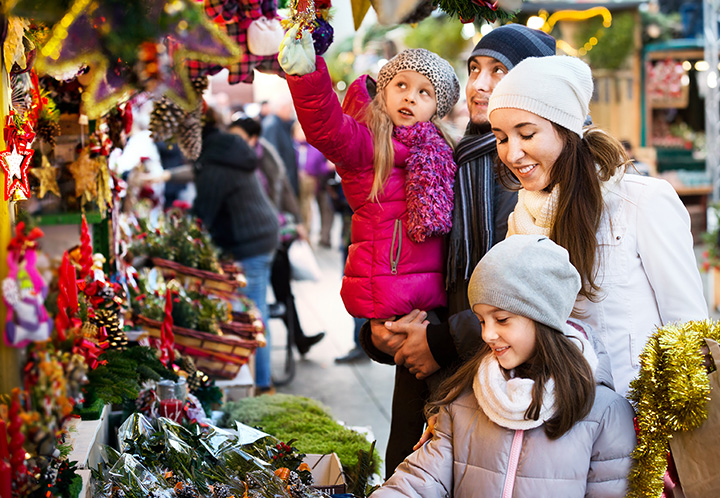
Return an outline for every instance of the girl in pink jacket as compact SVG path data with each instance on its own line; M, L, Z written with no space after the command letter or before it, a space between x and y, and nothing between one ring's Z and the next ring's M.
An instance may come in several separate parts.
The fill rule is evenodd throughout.
M287 79L299 121L310 144L320 150L327 159L336 164L342 183L343 191L353 211L351 240L341 293L346 309L354 317L383 319L406 314L415 308L428 310L447 305L444 278L444 235L450 231L453 202L453 185L456 168L453 158L452 140L439 121L450 111L459 98L459 82L450 64L435 54L424 49L408 49L391 59L379 72L377 83L367 76L361 77L350 86L342 108L334 92L325 61L318 56L310 66L298 64L281 51L280 62L288 74Z

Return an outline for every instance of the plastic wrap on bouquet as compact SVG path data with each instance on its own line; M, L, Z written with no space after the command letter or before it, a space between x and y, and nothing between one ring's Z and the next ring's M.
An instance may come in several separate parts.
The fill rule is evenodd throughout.
M173 498L175 495L171 487L143 465L132 454L123 454L115 464L109 471L109 475L112 477L115 487L119 488L128 496L140 496L140 492L145 496L152 496L158 498Z
M137 412L132 414L123 422L118 431L118 445L121 453L125 452L128 446L128 441L136 441L140 436L147 438L156 431L147 417L140 413Z

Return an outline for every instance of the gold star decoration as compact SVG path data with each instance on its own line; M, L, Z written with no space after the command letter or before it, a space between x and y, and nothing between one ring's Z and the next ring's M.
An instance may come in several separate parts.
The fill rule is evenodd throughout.
M356 31L359 29L371 5L370 0L351 0L353 18L354 22L354 27Z
M46 156L42 154L42 164L41 168L33 168L29 170L31 174L37 178L40 182L38 198L44 198L48 191L53 193L59 197L61 196L57 181L57 169L51 166Z
M190 0L147 0L148 7L143 10L145 17L139 21L158 26L157 31L141 38L129 34L124 47L135 47L140 58L143 46L163 47L167 44L172 46L171 59L165 62L162 56L151 63L162 65L157 81L145 82L135 68L141 66L140 61L128 60L112 50L117 44L109 43L107 33L133 33L134 26L125 26L129 22L137 22L130 17L114 16L108 6L92 0L73 0L67 14L51 29L51 35L41 48L37 62L38 70L53 75L59 75L86 65L90 66L89 78L90 82L82 95L85 114L95 119L137 91L148 91L166 95L185 110L192 110L197 103L186 66L187 59L222 65L229 64L237 60L241 53L239 47L213 23L196 3Z
M99 165L96 161L91 159L87 149L83 149L77 160L67 167L75 179L76 185L76 197L83 197L83 201L91 200L97 194L97 183L96 179L98 175Z

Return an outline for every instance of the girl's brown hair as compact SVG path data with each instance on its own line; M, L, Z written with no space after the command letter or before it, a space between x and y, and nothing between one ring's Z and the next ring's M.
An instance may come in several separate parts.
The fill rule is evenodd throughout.
M514 369L515 376L533 380L532 400L525 414L526 420L538 420L542 404L545 385L550 378L554 379L555 413L544 424L545 433L551 439L557 439L566 433L589 413L593 405L595 396L595 379L591 368L580 349L582 344L543 324L535 321L536 341L535 350L531 358ZM471 389L480 364L487 355L492 354L492 349L484 343L474 357L459 368L457 372L440 384L435 400L427 405L425 411L428 416L436 413L439 408L450 403L466 390ZM501 368L506 378L510 379L510 371Z
M550 234L552 240L567 250L570 256L570 261L580 274L583 284L580 294L591 300L596 300L600 289L595 280L598 243L597 232L602 215L603 205L601 186L602 182L606 181L631 162L621 143L610 135L594 127L588 128L582 138L563 127L553 123L555 129L565 144L562 151L550 171L550 182L546 190L550 191L556 185L560 186L559 197L553 225ZM521 188L519 181L499 159L497 165L499 179L504 186L517 190Z
M394 167L394 149L392 139L394 127L387 110L384 92L382 91L377 93L365 112L364 121L372 133L373 139L373 161L375 174L369 197L373 201L377 201L377 196L382 190ZM438 129L447 143L454 149L455 142L447 127L435 114L430 120Z

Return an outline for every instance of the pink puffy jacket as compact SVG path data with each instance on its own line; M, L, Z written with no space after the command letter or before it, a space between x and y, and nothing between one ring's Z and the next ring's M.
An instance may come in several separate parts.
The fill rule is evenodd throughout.
M367 86L372 80L365 75L351 84L342 107L334 92L324 59L317 57L317 71L303 76L287 76L297 115L309 143L321 151L326 158L335 164L342 181L343 191L353 211L351 242L342 285L341 296L348 312L355 317L383 319L406 314L415 308L427 310L446 305L446 293L444 284L445 244L442 237L430 237L421 243L413 242L407 234L407 210L405 190L407 147L395 140L395 166L376 203L368 199L374 177L372 136L370 130L358 120L371 101Z

